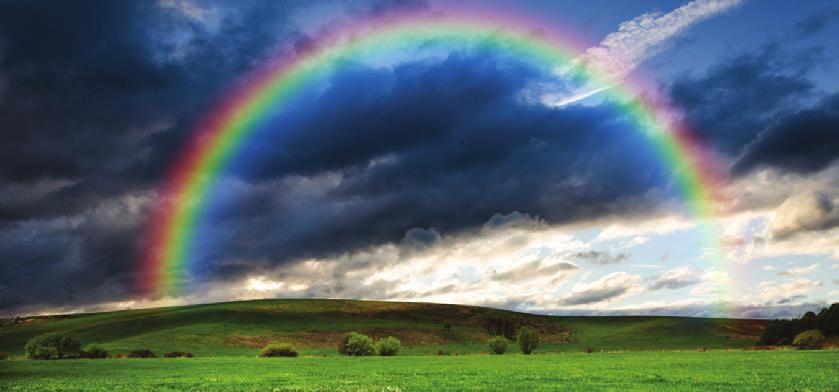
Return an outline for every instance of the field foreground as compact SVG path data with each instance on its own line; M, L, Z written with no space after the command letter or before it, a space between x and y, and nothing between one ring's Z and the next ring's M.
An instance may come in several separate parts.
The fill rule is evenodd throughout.
M689 390L779 390L816 391L839 390L839 351L720 351L702 352L660 352L574 353L525 356L521 355L417 356L352 358L348 357L307 357L286 359L238 358L67 360L63 361L0 361L0 390L34 391L55 390L140 390L144 391L181 390L315 391L322 390L368 391L429 390Z

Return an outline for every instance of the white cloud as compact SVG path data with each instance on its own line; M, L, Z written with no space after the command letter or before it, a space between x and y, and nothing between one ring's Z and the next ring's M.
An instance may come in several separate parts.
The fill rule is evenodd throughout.
M630 243L636 245L647 241L647 237L654 236L660 236L691 229L695 227L696 223L679 216L667 216L640 221L629 221L612 223L601 230L595 240L595 242L599 242L620 239L628 239Z
M788 274L793 275L801 275L810 273L814 272L819 269L820 265L819 263L815 263L810 265L804 266L793 267L788 270Z
M825 192L812 191L795 195L788 198L778 207L769 225L768 230L772 238L779 239L784 239L805 231L819 231L839 226L839 210L836 206L834 197Z
M821 286L823 282L804 278L796 278L783 281L765 281L760 283L758 287L761 291L761 296L764 301L771 303L786 304L800 301L807 297L813 289Z
M703 271L694 267L685 266L666 271L652 281L649 287L650 290L673 289L677 289L695 285L702 282L702 277Z
M554 106L562 106L581 100L615 85L637 68L641 63L667 49L673 39L690 27L701 21L729 10L740 4L741 0L696 0L688 3L666 14L656 12L646 13L620 24L618 31L608 34L597 47L590 48L576 61L574 66L586 66L605 78L583 86L566 93L550 95L543 98L545 103ZM559 73L569 72L569 68Z

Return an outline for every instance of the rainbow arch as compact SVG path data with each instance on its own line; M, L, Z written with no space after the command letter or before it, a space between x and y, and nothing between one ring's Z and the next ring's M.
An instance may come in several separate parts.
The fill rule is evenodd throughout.
M187 271L190 247L209 192L221 172L235 155L237 149L269 111L281 107L318 77L341 67L347 61L369 53L385 53L428 41L469 41L479 46L517 56L538 64L557 65L569 64L581 51L571 35L547 30L538 22L506 15L433 15L411 13L370 19L320 37L295 55L279 59L252 75L238 87L202 122L167 177L161 190L162 198L153 213L147 230L138 287L145 295L160 296L178 294ZM723 249L713 222L717 213L715 209L719 176L696 138L687 130L667 118L671 109L634 98L641 89L631 80L602 92L625 103L626 115L633 120L666 166L672 168L672 177L690 213L700 221L705 242L715 249ZM607 85L613 82L593 69L575 67L577 77ZM725 272L725 262L719 254L711 262Z

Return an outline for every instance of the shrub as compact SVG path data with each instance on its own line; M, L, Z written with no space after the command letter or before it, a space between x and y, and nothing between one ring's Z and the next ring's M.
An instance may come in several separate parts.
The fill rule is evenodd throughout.
M28 357L32 359L46 360L51 359L59 359L78 358L81 354L81 344L79 340L65 333L57 332L40 335L34 337L27 342L25 348Z
M345 337L346 341L345 347L346 355L355 356L369 356L374 355L375 351L373 340L369 337L365 335L354 332L351 332Z
M507 350L507 340L500 336L495 336L497 337L490 338L487 342L490 349L493 354L500 355L504 354Z
M0 360L5 360L9 359L10 355L4 352L0 352Z
M401 346L401 342L396 338L392 336L388 336L387 338L381 339L376 342L375 346L375 350L378 356L393 356L397 355L399 351Z
M594 352L596 350L592 347L587 347L586 349L586 353L590 353L589 354Z
M148 349L136 349L128 352L127 357L128 358L156 358L156 356L153 351L152 351Z
M108 358L108 353L105 349L98 345L88 345L82 353L82 358L97 359Z
M298 355L297 351L289 344L283 343L272 343L264 347L259 353L259 357L297 357Z
M817 349L821 348L824 344L826 339L824 335L819 330L815 329L810 329L812 330L807 330L798 334L793 341L793 345L801 349Z
M340 355L349 355L348 351L347 350L347 344L348 344L351 333L348 333L344 334L341 340L338 345L337 350Z
M529 327L522 327L519 331L517 338L517 342L519 347L524 354L528 355L532 353L539 345L539 339L538 335L535 330Z
M172 352L168 352L164 354L165 359L166 358L193 358L194 356L191 352L173 351Z

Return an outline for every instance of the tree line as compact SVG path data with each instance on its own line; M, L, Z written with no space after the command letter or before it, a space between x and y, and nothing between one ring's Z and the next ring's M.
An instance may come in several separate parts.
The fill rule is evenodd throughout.
M808 311L800 317L787 320L781 319L769 321L759 340L760 345L793 345L803 348L818 348L825 342L827 337L839 336L839 303L834 303L829 307L821 309L818 314Z

